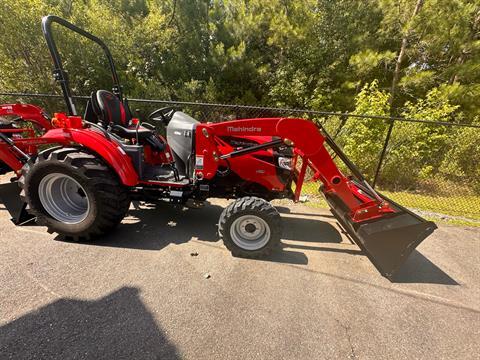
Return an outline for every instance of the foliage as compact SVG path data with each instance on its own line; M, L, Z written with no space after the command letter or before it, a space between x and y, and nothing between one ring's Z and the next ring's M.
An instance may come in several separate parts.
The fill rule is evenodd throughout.
M418 0L304 0L116 0L1 0L0 5L0 91L55 92L59 88L52 80L50 59L40 28L40 17L51 13L65 18L101 37L111 49L127 95L134 97L201 101L304 108L315 110L349 111L357 114L405 116L416 119L438 120L468 124L480 117L480 4L469 0L426 0L417 16L411 16ZM381 182L390 187L415 188L426 179L439 178L466 184L478 190L479 137L477 129L457 129L421 124L395 122ZM111 88L110 80L101 49L55 26L56 36L75 94L86 94L98 88ZM365 173L371 177L389 124L383 120L337 119L342 130L338 138L347 152ZM401 42L405 38L407 42L405 57L400 66L398 89L392 103L390 89Z
M447 141L447 148L449 149L445 154L439 170L443 176L453 180L459 183L466 183L472 187L477 193L480 193L480 131L475 128L459 128ZM480 117L475 123L480 124Z
M52 91L55 87L50 76L51 64L40 29L40 16L51 13L64 17L103 38L112 50L128 94L135 96L310 108L316 110L353 111L356 105L355 98L364 86L377 79L379 89L389 89L398 51L407 26L411 29L406 57L401 70L400 91L391 112L400 114L406 102L425 97L431 89L441 87L453 105L460 105L465 120L470 122L479 111L480 77L478 69L480 62L480 7L469 0L433 0L426 2L418 16L412 19L411 13L416 0L363 0L308 0L300 2L291 0L167 0L83 0L3 0L0 4L0 26L3 34L0 43L0 90ZM100 49L58 28L57 34L73 87L78 93L109 86Z
M344 145L344 150L350 158L366 175L373 176L377 162L370 160L379 158L385 138L386 130L388 125L384 120L378 119L362 119L350 118L345 124L342 130L342 136L340 140ZM374 80L371 84L366 84L359 93L355 99L355 114L364 115L371 115L388 116L390 111L390 95L385 91L379 90L378 85L378 81Z
M412 188L439 175L439 168L445 156L445 151L450 143L449 139L455 136L455 128L447 126L439 126L434 124L410 122L396 122L392 134L382 172L383 183L392 186L403 188ZM452 122L458 106L450 104L449 100L435 87L427 95L425 99L420 99L415 102L407 102L403 114L406 118L422 120L427 118L433 121Z

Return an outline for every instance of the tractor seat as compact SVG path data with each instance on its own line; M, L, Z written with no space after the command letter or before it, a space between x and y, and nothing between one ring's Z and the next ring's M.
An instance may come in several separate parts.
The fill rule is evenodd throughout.
M139 143L144 144L146 143L152 147L156 151L160 151L160 152L165 150L165 144L155 135L153 131L143 127L139 127L138 132L138 139ZM128 139L137 139L137 130L134 128L126 128L119 125L114 125L112 129L114 133L123 138Z
M125 110L124 106L122 102L117 96L110 92L105 90L99 90L92 93L91 98L92 107L94 112L104 127L107 128L110 124L124 126L124 127L128 126L131 119L127 118L127 114Z
M128 139L133 139L137 138L137 130L134 128L128 128L118 125L114 125L112 129L116 134L123 138ZM153 131L143 127L139 127L138 132L138 137L139 141L144 140L149 137L153 135Z
M99 90L92 93L91 98L92 109L100 121L103 127L106 128L110 125L112 126L112 131L119 136L126 139L137 139L137 129L129 127L131 118L129 117L121 100L117 96L110 92L105 90ZM165 145L156 135L153 131L144 127L140 127L138 130L138 139L140 143L149 145L156 151L164 151Z

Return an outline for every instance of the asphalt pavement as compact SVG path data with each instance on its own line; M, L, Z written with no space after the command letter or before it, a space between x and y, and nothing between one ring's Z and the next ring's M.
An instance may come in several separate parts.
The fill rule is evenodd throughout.
M8 212L0 206L0 359L330 359L477 359L480 352L480 228L442 226L412 254L394 283L382 277L359 249L342 233L329 213L304 206L283 203L279 206L285 227L282 251L264 260L234 259L217 238L216 224L226 201L216 200L199 210L175 208L166 204L152 208L145 206L131 210L119 228L107 236L89 244L65 242L38 226L15 227L9 220Z

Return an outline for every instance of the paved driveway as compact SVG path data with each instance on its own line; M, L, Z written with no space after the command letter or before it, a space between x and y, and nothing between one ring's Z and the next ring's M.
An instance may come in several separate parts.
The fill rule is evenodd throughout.
M479 339L480 319L480 237L478 229L442 226L415 251L403 269L396 284L380 276L365 256L340 233L333 219L327 213L296 205L280 206L285 225L284 250L264 261L233 258L217 239L215 224L226 201L214 201L201 210L183 210L161 205L155 209L132 209L118 230L93 244L78 244L59 241L41 227L13 227L5 209L0 209L0 358L50 358L166 359L175 358L198 359L408 359L429 358L476 359L480 351Z

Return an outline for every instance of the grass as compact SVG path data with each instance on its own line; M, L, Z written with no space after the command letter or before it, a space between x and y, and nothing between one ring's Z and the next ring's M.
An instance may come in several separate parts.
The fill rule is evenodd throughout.
M460 196L462 195L448 196L437 196L404 192L381 191L381 193L396 202L410 209L414 209L427 212L423 217L433 221L446 224L470 226L480 227L480 196L476 195ZM316 186L307 186L310 184L305 184L303 194L308 196L309 200L306 205L317 208L329 208L323 197L316 190Z
M476 196L472 195L468 196L432 196L428 195L403 192L393 192L383 191L381 193L404 206L421 210L434 212L443 214L480 220L480 196Z

